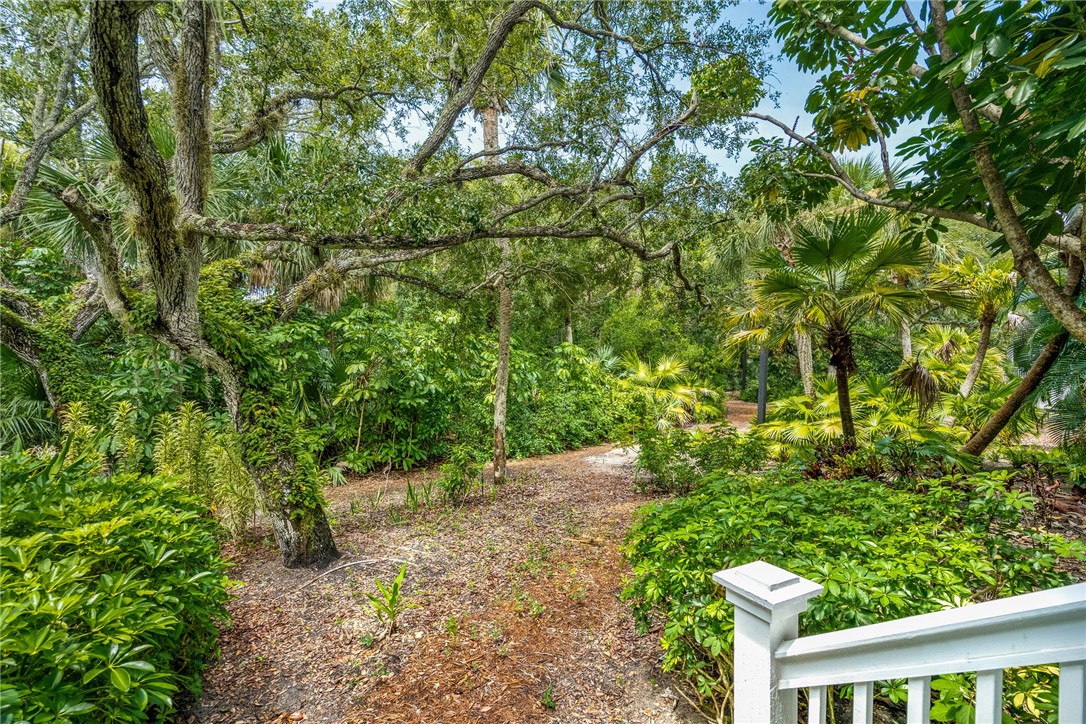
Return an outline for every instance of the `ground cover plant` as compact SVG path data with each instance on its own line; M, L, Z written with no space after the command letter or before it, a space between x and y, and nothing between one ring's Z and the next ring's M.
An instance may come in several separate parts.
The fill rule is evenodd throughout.
M762 559L825 585L826 593L814 599L801 619L801 634L818 633L868 624L1070 583L1071 577L1056 565L1061 557L1084 558L1086 547L1053 534L1022 530L1021 515L1034 504L1030 497L1008 487L1008 472L901 481L895 485L864 478L839 479L807 478L794 466L781 466L759 474L739 474L723 471L711 474L688 496L650 507L632 530L625 549L635 572L623 595L631 603L643 628L663 622L664 669L677 672L691 683L702 705L715 717L728 708L731 695L732 608L710 576L714 571ZM1011 711L1023 713L1020 700Z
M217 650L218 627L226 621L226 566L219 556L216 525L206 518L201 503L171 479L130 473L102 476L92 454L67 446L53 456L36 456L17 451L0 461L4 484L0 579L4 658L0 665L0 718L8 722L67 722L142 721L166 718L174 711L174 698L199 694L202 671Z

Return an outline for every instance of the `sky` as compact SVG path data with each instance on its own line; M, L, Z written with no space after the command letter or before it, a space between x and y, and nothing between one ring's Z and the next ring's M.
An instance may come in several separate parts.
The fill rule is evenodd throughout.
M791 59L780 57L782 46L778 40L770 37L769 53L775 56L773 76L765 80L770 90L780 93L776 103L766 98L755 110L765 115L769 115L790 124L798 117L800 121L796 131L810 133L812 114L807 113L804 108L808 93L814 86L818 76L799 70ZM737 26L744 25L750 18L760 22L767 20L769 3L745 0L726 9L721 18ZM744 164L752 159L754 154L748 148L741 153L738 159L728 157L723 153L708 149L701 150L728 175L736 176ZM892 160L896 146L902 141L916 134L922 127L921 123L904 122L896 133L887 137ZM767 137L782 135L780 130L765 122L760 122L759 134ZM877 153L874 147L863 149L862 154Z

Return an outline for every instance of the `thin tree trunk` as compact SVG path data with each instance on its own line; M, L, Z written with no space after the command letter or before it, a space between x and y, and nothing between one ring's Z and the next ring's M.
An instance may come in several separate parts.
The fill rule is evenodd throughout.
M757 409L757 424L765 423L767 410L768 384L768 350L763 347L760 351L759 359L758 382Z
M995 319L994 312L990 314L986 311L982 315L980 321L980 330L978 346L967 375L960 388L960 394L962 398L968 398L980 374L990 343L991 334Z
M564 341L568 344L573 344L573 329L572 310L567 309L564 320Z
M513 303L508 276L511 252L509 239L496 240L501 252L501 271L497 280L498 296L498 359L495 381L493 424L493 460L494 482L500 484L507 479L506 436L507 405L509 378L511 334ZM498 125L500 106L495 98L483 112L483 143L485 151L493 151L499 148ZM496 163L496 156L490 156L488 162Z
M740 349L740 358L739 362L740 370L740 392L746 388L748 380L748 368L749 364L748 359L748 351L745 345Z
M509 377L511 333L511 325L513 306L511 290L503 275L499 283L498 294L499 339L498 344L498 361L495 385L494 414L493 463L495 484L504 482L507 476L505 435L506 431L506 418ZM505 266L509 251L509 241L502 239L503 266Z
M961 451L966 454L977 456L981 455L1011 420L1026 400L1037 388L1056 361L1070 337L1070 333L1065 330L1049 340L1014 391L989 420L966 442ZM1067 294L1074 299L1077 295L1081 285L1083 270L1083 261L1069 254L1068 263L1068 272L1064 288Z
M913 348L911 332L911 325L908 320L902 320L900 327L900 338L902 350L902 357L904 361L910 360L913 355Z
M813 372L813 358L812 343L810 335L803 332L795 332L795 339L801 379L804 393L808 397L813 397L815 393L814 377Z

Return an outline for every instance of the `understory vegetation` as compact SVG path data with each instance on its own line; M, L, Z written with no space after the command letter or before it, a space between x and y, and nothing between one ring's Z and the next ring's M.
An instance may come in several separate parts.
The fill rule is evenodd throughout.
M4 593L2 606L4 674L0 689L4 722L137 721L160 718L174 711L173 698L180 692L199 695L201 673L217 649L218 627L226 622L227 566L220 557L217 526L206 517L206 504L169 478L129 473L103 474L95 454L76 445L68 445L52 456L31 455L17 450L0 460L4 484L0 580Z
M825 590L800 617L801 635L844 629L1067 584L1073 579L1056 565L1060 558L1086 558L1086 545L1057 535L1022 528L1022 516L1036 501L1012 487L1014 475L1006 471L902 480L889 484L868 478L812 478L793 465L782 465L757 474L731 472L726 468L705 476L690 495L649 509L627 540L627 552L635 573L624 593L644 629L663 621L664 670L674 671L692 684L701 705L715 718L728 709L732 694L732 608L710 576L717 571L762 559L824 585ZM1005 697L1014 721L1048 721L1053 717L1055 679L1048 670L1008 675ZM970 698L961 698L963 686L935 681L931 687L940 694L931 716L937 721L959 721L971 717ZM904 681L884 682L879 692L894 703L904 699Z
M730 611L710 574L760 558L821 582L827 590L802 619L805 632L828 631L1064 584L1084 553L1079 542L1044 532L1044 514L1086 512L1086 115L1080 99L1086 56L1086 5L1073 2L918 4L779 0L740 21L730 0L222 1L4 0L0 8L0 621L0 724L173 720L180 701L195 701L228 619L227 556L276 555L284 568L329 570L344 539L332 488L434 467L386 508L393 526L408 512L491 504L510 477L508 461L610 443L637 451L630 494L654 500L627 541L634 575L625 593L643 627L662 622L665 668L683 677L706 712L719 718L730 703ZM1008 716L1051 720L1053 672L1034 668L1008 677ZM967 721L971 703L967 678L937 680L934 719ZM370 599L392 637L406 568ZM778 103L807 94L804 116L779 120ZM880 694L892 707L903 697L901 682L888 682ZM543 708L562 707L547 686Z

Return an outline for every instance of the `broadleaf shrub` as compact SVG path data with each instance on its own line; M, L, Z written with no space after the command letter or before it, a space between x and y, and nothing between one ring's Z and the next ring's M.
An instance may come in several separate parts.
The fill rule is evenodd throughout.
M203 516L203 506L169 478L133 474L99 475L96 457L73 455L67 447L49 459L18 452L0 459L4 488L0 512L4 532L0 540L0 617L3 658L0 665L0 722L127 722L161 718L172 710L175 692L199 692L200 673L215 651L219 624L226 622L226 564L220 559L214 522Z
M704 474L715 472L753 472L764 466L769 455L769 444L756 432L741 433L726 422L720 422L707 429L673 427L645 426L632 433L638 445L638 458L635 479L639 486L665 492L686 492L698 484Z
M624 592L643 628L663 618L664 669L679 673L694 686L703 706L715 714L728 706L731 678L732 608L710 576L716 571L761 559L823 584L826 590L800 619L802 634L842 629L1070 583L1069 576L1055 569L1059 555L1084 555L1082 546L1053 535L1016 530L1023 511L1032 504L1028 497L1006 488L1006 474L995 473L921 481L915 485L895 488L870 479L810 480L787 465L758 475L721 473L708 476L691 495L649 508L629 535L626 552L635 574Z

